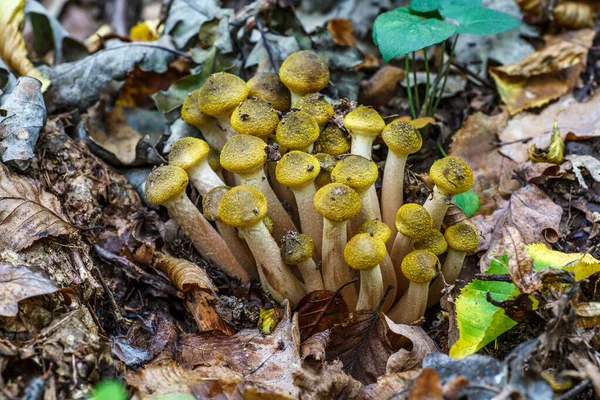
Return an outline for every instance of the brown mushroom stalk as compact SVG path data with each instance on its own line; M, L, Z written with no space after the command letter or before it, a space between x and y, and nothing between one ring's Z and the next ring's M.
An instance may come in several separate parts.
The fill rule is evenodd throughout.
M281 255L285 263L289 265L296 265L301 273L307 292L311 292L325 289L321 273L312 257L315 249L315 243L309 236L301 233L293 232L288 232L283 239L281 249Z
M379 264L384 258L386 253L386 248L384 242L374 235L367 233L355 235L347 244L344 250L344 259L349 266L360 271L360 289L356 309L357 311L364 310L375 311L382 300L384 293L383 280L381 270Z
M238 262L223 239L198 210L185 193L188 182L188 176L184 170L175 166L166 165L153 170L147 180L145 188L145 197L149 204L162 205L166 207L171 215L179 224L185 235L189 238L196 249L202 256L218 265L225 273L243 281L250 279L248 275Z

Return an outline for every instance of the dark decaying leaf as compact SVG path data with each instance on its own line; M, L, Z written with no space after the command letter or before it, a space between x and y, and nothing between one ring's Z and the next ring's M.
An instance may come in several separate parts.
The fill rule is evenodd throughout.
M341 323L347 314L348 310L347 306L340 295L336 295L334 292L322 290L324 291L315 291L307 294L299 303L296 310L298 315L301 337L302 342L315 333L323 331L330 328L337 323Z
M125 79L128 72L133 70L137 66L143 71L165 72L170 64L179 54L171 45L170 38L166 36L155 42L140 42L128 43L115 39L107 41L104 49L79 61L71 63L66 63L53 67L40 67L44 74L51 79L52 84L45 94L49 112L59 111L69 111L75 109L83 111L92 105L99 99L102 89L113 80L121 81Z
M230 12L233 10L225 10L220 8L216 0L191 1L189 0L174 0L169 3L169 8L167 17L164 22L164 32L172 37L173 41L177 48L182 49L193 43L191 39L198 37L198 33L203 24L216 18L221 18L224 13Z
M43 190L39 184L32 179L11 173L6 165L0 164L0 250L8 248L17 251L29 246L38 239L49 236L57 236L73 232L73 228L62 212L61 205L55 196Z
M0 316L9 317L13 317L17 315L18 311L18 301L32 297L56 292L58 290L51 281L30 270L27 266L21 265L14 266L10 263L0 262Z
M331 328L330 344L327 349L327 360L333 360L338 359L342 361L345 371L364 384L376 383L377 378L385 374L387 361L394 351L387 335L388 328L382 316L377 313L368 311L360 311L350 314L346 321Z
M0 61L0 107L5 100L3 100L2 96L11 93L14 88L16 84L17 79L10 69L5 64L1 58Z
M46 109L41 91L41 82L31 77L20 77L17 82L12 92L0 107L0 154L3 162L13 161L22 169L26 169L34 155L34 148L41 130L46 122Z
M329 344L330 334L329 329L315 334L302 343L301 350L302 360L306 363L312 364L319 367L324 363L326 356L326 349Z

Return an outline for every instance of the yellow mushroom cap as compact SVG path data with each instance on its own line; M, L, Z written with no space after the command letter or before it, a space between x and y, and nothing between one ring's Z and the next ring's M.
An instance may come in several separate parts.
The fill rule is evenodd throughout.
M334 116L334 110L330 103L319 93L311 93L300 98L293 106L293 108L303 111L311 115L319 125L323 125Z
M445 238L443 234L433 227L426 236L415 241L414 246L415 249L429 250L437 256L443 254L447 249L448 245Z
M286 117L279 122L276 131L276 141L284 148L295 150L303 150L310 146L318 138L320 130L318 125L314 118L308 114L302 111L295 111L289 113Z
M449 246L455 250L467 253L471 253L477 250L478 246L478 236L479 234L477 228L472 224L468 222L460 222L449 227L446 231L444 236Z
M264 141L258 137L247 135L237 134L230 138L226 143L221 151L220 160L222 167L229 171L239 174L247 174L252 172L263 166L267 159L267 154L265 150L266 145Z
M382 138L390 150L391 150L400 155L405 156L415 153L421 149L422 143L422 138L419 132L411 123L400 120L395 120L385 127L382 132Z
M258 190L251 187L242 185L232 188L223 195L218 210L219 218L226 224L239 228L248 228L260 222L265 217L267 210L267 202L265 196Z
M347 264L354 269L361 270L370 269L376 267L385 258L386 250L385 243L380 239L368 233L362 233L354 236L346 245L344 251L344 258Z
M474 182L474 178L472 170L466 161L459 157L453 156L447 156L437 161L431 166L429 174L430 178L434 181L435 185L444 192L452 195L462 193L468 191L472 186Z
M290 109L291 99L291 94L288 88L281 81L278 74L273 72L264 72L257 74L248 81L247 84L249 88L249 96L258 98L270 104L275 109L279 111L284 111Z
M187 171L189 169L204 159L209 155L210 149L209 145L203 140L191 137L185 137L179 139L173 143L169 156L169 164L179 167Z
M439 261L436 255L427 250L415 250L406 255L402 261L401 268L402 272L407 279L411 282L419 284L427 284L433 280L437 276L439 269Z
M350 141L347 133L336 125L330 122L320 134L314 144L315 151L319 153L326 153L335 156L349 152L351 147Z
M287 232L282 239L281 252L282 258L286 264L292 265L296 265L308 260L312 257L315 247L314 242L308 235L296 232Z
M345 127L351 135L359 134L377 137L385 127L385 122L379 113L371 107L363 106L359 106L354 110L347 114L344 119L344 125Z
M331 172L337 163L338 161L336 158L329 154L323 153L317 153L314 157L318 160L321 168L319 174L315 180L315 183L319 188L331 183Z
M282 184L291 188L301 187L313 182L320 172L321 167L319 161L313 156L307 153L299 151L292 151L285 154L278 162L276 168L276 180Z
M306 94L319 91L328 85L329 79L329 69L323 60L315 53L309 50L305 50L293 53L285 59L280 68L279 75L281 80L290 90L300 94Z
M376 219L369 219L359 227L357 233L367 233L378 238L384 242L384 244L388 242L391 236L391 230L388 225L383 222Z
M230 121L233 128L239 133L256 136L262 138L266 138L274 133L279 122L279 117L276 111L272 108L270 104L255 98L246 98L233 112Z
M202 205L203 213L207 220L211 221L215 221L219 219L218 210L219 210L219 206L223 197L231 188L227 186L219 186L210 190L202 199Z
M354 190L345 184L337 183L331 183L320 188L317 192L314 198L314 204L317 211L325 218L331 221L339 222L346 221L357 215L360 210L361 206L360 198Z
M333 169L331 173L332 182L344 183L353 189L359 192L363 191L371 187L376 181L378 177L378 167L373 161L364 157L357 155L349 155L349 156L342 158Z
M187 123L198 128L200 128L211 120L213 118L208 115L202 112L199 107L198 102L198 95L201 90L197 89L187 95L182 106L182 119Z
M244 81L236 75L224 72L219 72L209 76L201 88L198 95L198 104L201 111L206 114L215 117L230 113L241 102L248 96L249 89Z
M403 235L413 239L418 239L428 235L432 228L433 223L429 212L421 205L413 203L408 203L401 206L396 215L395 224L399 232Z
M177 196L184 192L188 183L188 175L184 170L176 166L169 165L165 165L154 169L148 177L145 187L145 196L148 203L155 205L160 205Z

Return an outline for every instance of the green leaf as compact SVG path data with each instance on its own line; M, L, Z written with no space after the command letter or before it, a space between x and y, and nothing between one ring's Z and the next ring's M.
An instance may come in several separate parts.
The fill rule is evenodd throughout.
M476 193L471 190L455 195L453 198L454 203L470 218L472 216L477 212L480 207L480 200Z
M90 399L97 400L127 400L127 394L123 385L121 382L114 380L106 380L99 383L96 387Z
M445 18L454 20L460 23L455 33L463 34L486 35L499 33L516 28L521 24L519 20L505 13L499 11L478 6L451 5L442 8L441 13Z
M437 10L441 5L441 0L411 0L410 7L413 10L419 12L427 12Z
M549 268L555 268L574 272L576 280L585 279L594 274L600 271L600 261L589 254L581 253L564 253L549 249L543 244L534 244L526 245L526 249L528 253L532 258L534 263L534 269L539 270Z
M441 0L440 3L440 8L442 9L454 6L459 6L463 7L467 6L470 7L483 7L483 1L481 0Z
M488 290L495 300L503 301L516 296L519 292L514 284L505 282L474 280L462 289L456 301L456 307L457 321L460 332L459 340L450 349L450 356L457 358L462 358L475 353L486 345L494 340L503 333L514 327L517 323L504 314L504 310L489 303L486 298ZM508 255L504 254L500 259L493 259L486 273L491 274L507 274Z
M409 9L405 7L393 10L379 15L375 21L373 28L373 40L378 46L386 62L394 58L423 48L440 42L448 38L454 34L457 26L437 19L428 19L422 20L419 16L411 14Z

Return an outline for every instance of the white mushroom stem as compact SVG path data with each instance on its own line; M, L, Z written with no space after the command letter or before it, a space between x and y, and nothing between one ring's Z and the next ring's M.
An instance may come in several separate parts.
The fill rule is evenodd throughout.
M380 264L380 268L382 276L382 285L384 292L389 286L393 286L390 290L382 307L382 311L385 312L389 310L392 306L395 301L398 290L397 285L397 275L389 253L386 253L384 260Z
M393 151L389 150L384 169L381 193L381 207L382 221L388 225L392 232L391 237L395 238L398 231L395 225L395 219L397 211L403 204L403 194L404 174L406 161L406 157L399 157ZM388 251L392 251L393 241L387 242Z
M429 213L431 217L433 225L433 228L439 230L442 224L442 222L451 202L451 196L441 190L436 186L434 187L432 195L428 197L423 206Z
M201 196L205 196L212 189L219 186L225 186L225 184L217 174L211 168L206 159L204 159L186 171L193 185L198 191Z
M313 258L317 263L321 262L321 258L323 227L323 217L319 214L314 205L314 199L316 192L316 188L313 182L303 187L293 188L292 189L298 208L299 217L301 226L301 232L309 236L313 241L315 246L315 250L313 254Z
M335 292L341 287L353 279L352 271L345 261L343 253L347 241L346 222L335 222L324 218L323 229L322 270L323 281L326 289ZM347 305L349 310L355 310L357 305L358 295L356 288L354 284L349 284L341 292L343 298Z
M284 299L288 299L295 307L306 293L300 281L295 277L290 269L282 260L279 247L268 231L264 223L261 221L252 227L239 229L241 235L248 245L253 254L257 264L259 276L264 289L270 293L277 302L281 303Z
M402 261L406 255L412 251L414 246L414 240L400 233L397 233L394 242L391 255L392 262L395 267L397 282L397 296L400 296L407 291L409 284L409 280L404 275L401 268Z
M305 96L304 94L299 93L295 92L290 89L291 97L291 103L289 104L293 105L301 98Z
M248 274L250 276L256 279L259 278L258 272L254 258L246 243L242 241L236 228L226 224L219 220L215 221L218 230L221 235L234 256L242 267Z
M202 256L213 262L217 265L227 274L243 281L249 280L249 276L246 272L240 265L223 239L208 221L198 210L183 191L181 194L168 201L163 204L169 211L171 215L179 224L186 236L191 240L193 245Z
M322 279L321 274L314 260L311 258L307 260L298 264L297 266L301 274L304 281L305 286L308 293L319 290L325 290L324 284Z
M203 136L206 141L210 146L219 150L220 151L226 143L227 139L219 125L217 119L211 117L209 121L203 124L199 128Z
M300 223L297 206L293 192L287 186L283 185L277 181L276 176L276 168L277 162L267 162L267 169L270 179L272 188L278 198L281 202L285 202L290 207L292 214L292 220L296 223Z
M360 270L360 290L356 309L358 311L362 310L375 311L383 298L384 292L382 273L379 264L373 268Z
M437 276L430 288L427 306L428 308L436 304L442 296L442 290L444 287L444 279L448 285L454 284L459 275L463 265L466 253L461 251L458 251L450 247L447 253L446 258L442 267L441 274Z
M387 315L393 322L400 324L410 324L423 317L426 309L428 293L429 291L429 283L421 284L410 282L408 289L399 301L392 308Z
M225 139L225 143L233 136L238 133L231 125L230 121L231 117L231 113L226 113L228 114L224 114L214 117L217 121L217 125L221 132L221 136ZM221 147L219 150L223 149Z
M376 137L375 136L359 134L353 134L351 142L351 154L358 155L362 156L366 158L371 159L372 149L373 143Z

